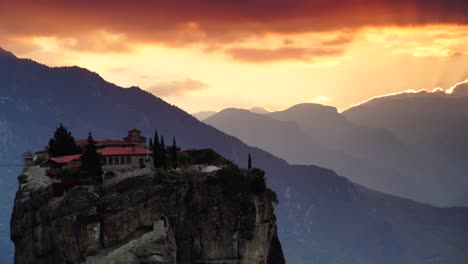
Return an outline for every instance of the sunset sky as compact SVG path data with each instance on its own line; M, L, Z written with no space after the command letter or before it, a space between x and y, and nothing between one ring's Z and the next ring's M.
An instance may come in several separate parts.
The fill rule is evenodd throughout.
M22 57L27 57L51 66L77 65L96 72L109 81L125 87L138 86L191 113L203 110L220 110L227 107L243 107L262 106L272 110L282 109L298 103L313 102L335 106L342 110L371 97L405 90L440 87L447 88L468 78L468 1L416 0L353 0L345 1L305 0L271 0L127 1L10 1L0 0L0 46Z

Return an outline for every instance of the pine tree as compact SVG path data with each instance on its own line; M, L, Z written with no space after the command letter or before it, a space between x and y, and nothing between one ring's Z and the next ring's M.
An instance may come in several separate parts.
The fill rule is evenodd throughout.
M152 138L150 138L149 141L149 150L153 150L154 146Z
M160 147L158 134L156 128L155 130L153 144L153 149L152 147L153 155L153 160L154 168L161 168L161 162L160 157L161 159L160 152Z
M177 169L178 165L177 148L175 137L173 137L172 155L172 165L173 169Z
M62 123L55 129L54 135L49 141L49 145L48 152L51 157L56 157L69 155L78 154L81 152L80 148L77 146L74 138L70 132L64 127Z
M86 146L85 145L83 153L81 157L81 174L83 178L92 180L94 184L95 183L102 183L102 176L103 172L102 167L102 156L98 153L96 145L96 141L92 137L91 133L89 133Z
M163 136L161 136L161 144L160 148L161 154L160 153L161 160L161 164L163 168L167 169L167 163L166 154L166 150Z
M251 169L252 167L252 161L250 153L249 152L248 159L248 169Z

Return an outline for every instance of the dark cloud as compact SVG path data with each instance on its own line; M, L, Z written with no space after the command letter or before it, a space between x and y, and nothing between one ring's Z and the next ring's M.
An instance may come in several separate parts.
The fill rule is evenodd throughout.
M224 51L234 59L249 62L267 62L281 60L291 60L312 61L315 57L334 56L343 54L347 44L352 43L355 31L368 26L416 26L432 24L444 24L464 25L468 24L468 0L359 0L337 1L311 0L229 0L221 1L207 0L191 1L187 0L95 1L88 0L74 1L50 0L0 0L0 45L18 52L37 49L36 43L27 41L28 37L56 37L59 47L70 50L102 53L109 52L131 52L135 44L146 43L164 45L172 47L182 47L193 44L199 45L205 53ZM279 34L283 39L283 46L269 49L244 47L247 41L254 41L270 34ZM326 33L323 40L318 40L310 47L306 44L298 44L293 34L330 32L330 39Z
M291 47L284 47L273 49L251 48L246 48L241 47L237 48L232 48L225 50L233 59L248 62L262 63L267 62L284 60L288 60L311 61L315 58L319 57L323 57L338 56L344 54L344 49L340 48L329 48L325 47L321 48L313 48Z
M360 28L366 26L378 26L385 25L408 26L432 24L468 24L468 0L430 0L426 1L414 0L359 0L337 1L309 0L230 0L224 1L202 0L196 1L180 0L104 1L18 0L12 1L0 0L0 29L12 35L39 35L65 37L82 36L98 30L125 35L128 41L143 42L158 42L174 46L180 46L192 43L223 43L241 41L250 37L271 33L287 34ZM76 46L88 48L99 43L85 43Z
M187 93L195 91L199 91L211 88L209 84L194 79L188 78L183 80L176 80L164 82L159 82L150 87L148 90L153 93L159 96L181 96Z

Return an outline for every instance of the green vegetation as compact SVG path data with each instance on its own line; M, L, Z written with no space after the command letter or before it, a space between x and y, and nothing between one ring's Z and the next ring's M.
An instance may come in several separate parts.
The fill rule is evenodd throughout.
M80 148L77 146L74 138L70 132L61 124L55 129L54 135L49 141L48 150L50 157L57 157L78 154L81 152Z
M82 178L91 180L91 182L96 183L102 183L102 179L101 175L103 174L102 165L102 159L101 155L97 152L96 142L92 137L91 133L89 133L86 146L85 145L83 153L81 157L81 166L80 173Z
M243 194L251 194L259 196L260 195L265 194L270 200L276 204L278 204L278 200L277 195L274 191L267 187L265 177L265 171L255 168L249 170L245 173L240 170L236 165L230 165L217 171L216 174L222 186L224 194L232 196L240 193Z
M266 181L264 176L265 172L259 169L255 168L249 170L247 179L249 183L250 190L253 194L258 195L264 193L266 190Z
M248 159L248 169L251 169L252 167L252 161L250 153L249 152Z
M165 137L161 136L160 154L160 160L161 164L164 169L167 169L167 160L166 149L165 145L164 138Z
M276 193L277 192L275 192L271 189L270 188L266 188L266 195L270 201L272 201L276 206L279 202L278 197Z
M161 134L160 138L156 129L155 128L154 139L150 139L149 147L152 152L153 150L153 162L154 168L158 169L162 168L166 169L170 168L175 169L177 168L179 164L178 150L176 143L175 136L173 139L172 146L166 148L164 138Z
M152 148L150 148L153 152L153 162L154 168L161 168L160 153L160 146L158 133L156 129L155 130L153 144Z
M216 166L229 165L233 165L233 163L224 158L213 150L211 149L198 149L196 150L186 150L178 155L179 159L180 166L184 165L203 164L210 164Z
M173 137L173 143L171 151L171 155L172 165L173 169L176 169L178 166L178 162L177 151L178 151L176 143L175 137Z
M188 153L184 151L179 151L178 153L177 151L178 165L178 166L184 168L190 166L188 165L192 165L192 160Z
M65 182L73 179L76 176L77 172L70 169L66 168L63 169L61 169L57 175L57 178Z
M262 170L257 168L253 168L248 171L248 173L250 182L249 184L251 192L256 195L259 195L263 193L267 196L269 200L271 200L274 204L278 204L279 202L277 195L273 190L267 187L265 176L265 172Z
M248 190L248 184L247 179L237 166L228 166L221 169L216 172L216 175L220 181L222 187L225 194L232 195L239 193L244 192Z

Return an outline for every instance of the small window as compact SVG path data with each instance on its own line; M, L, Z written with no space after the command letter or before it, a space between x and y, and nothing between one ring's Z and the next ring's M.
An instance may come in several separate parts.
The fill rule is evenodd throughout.
M107 165L107 158L106 157L102 157L102 163L103 165Z
M115 165L119 165L119 158L120 157L116 156L115 155L114 160Z
M131 164L131 156L126 156L126 158L127 164Z
M120 156L120 164L125 164L125 156Z
M109 165L111 165L112 167L113 163L113 157L109 157Z

